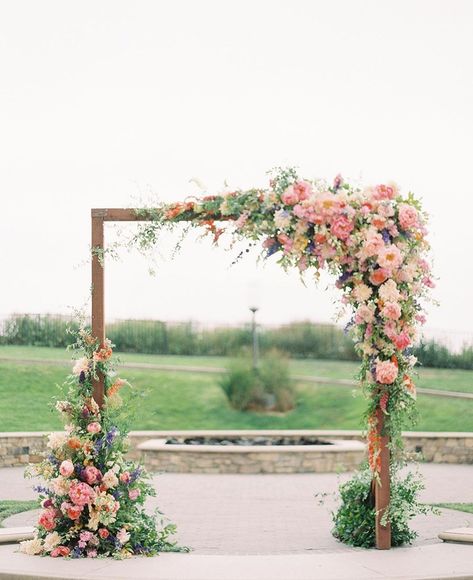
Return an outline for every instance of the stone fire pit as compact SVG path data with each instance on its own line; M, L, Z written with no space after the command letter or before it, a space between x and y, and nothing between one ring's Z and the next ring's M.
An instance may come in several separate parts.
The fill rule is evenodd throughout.
M317 437L303 431L182 431L141 442L136 448L142 453L142 459L147 468L152 471L200 473L312 473L347 471L355 469L365 458L365 445L359 441L349 440L335 440Z

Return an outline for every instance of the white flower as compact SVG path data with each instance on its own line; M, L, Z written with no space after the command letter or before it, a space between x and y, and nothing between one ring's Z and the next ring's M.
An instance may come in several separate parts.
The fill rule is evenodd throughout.
M285 210L278 210L274 215L274 220L276 227L281 228L279 229L284 229L290 225L292 220L291 216L289 212Z
M408 363L410 367L414 367L416 364L418 360L416 356L412 355L411 354L408 358Z
M60 544L62 539L58 532L55 531L47 535L44 541L44 550L49 553L52 549Z
M82 357L76 361L73 367L72 371L74 375L80 375L83 371L84 373L88 372L89 368L89 361L86 357Z
M401 296L400 292L397 288L397 285L395 281L389 278L379 289L379 295L383 301L388 302L398 302Z
M54 450L60 447L65 444L67 438L67 434L63 432L54 432L49 434L48 439L47 447L51 448L50 449Z
M70 485L70 481L62 476L58 476L58 477L51 480L51 485L54 491L57 495L66 495L69 491Z
M119 542L123 545L127 543L130 538L130 535L125 528L122 528L117 534L116 536Z
M20 552L30 555L36 555L41 553L43 549L42 542L40 538L33 538L35 539L20 542Z
M113 468L105 473L102 480L108 489L114 487L119 484L118 483L118 479Z
M358 302L364 302L369 299L372 294L372 289L368 286L365 284L361 283L361 284L356 285L352 293L355 298Z

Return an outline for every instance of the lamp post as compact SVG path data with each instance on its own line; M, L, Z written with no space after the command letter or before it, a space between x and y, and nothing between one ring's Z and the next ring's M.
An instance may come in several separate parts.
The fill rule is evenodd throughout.
M257 335L256 316L256 312L258 311L258 307L254 306L250 306L250 310L252 313L252 331L253 353L253 368L255 371L258 367L259 353L258 337Z

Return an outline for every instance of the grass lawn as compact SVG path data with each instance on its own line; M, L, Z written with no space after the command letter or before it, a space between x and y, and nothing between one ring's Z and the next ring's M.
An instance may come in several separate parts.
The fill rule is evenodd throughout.
M365 402L361 396L354 397L351 389L303 383L297 385L298 407L285 415L241 413L230 408L224 395L218 384L218 375L213 375L134 369L123 369L120 375L131 381L140 396L136 417L132 424L132 429L295 429L299 428L322 429L360 429L361 417L365 408ZM58 395L55 385L63 382L68 369L59 366L0 362L0 431L29 430L45 430L61 428L61 424L56 412L50 410L50 404ZM473 401L467 401L421 396L419 400L420 420L415 429L434 431L473 431ZM324 361L303 361L302 364L321 365L325 370L316 374L325 374L330 368L335 372L339 364L341 369L339 376L346 376L346 370L350 363L336 363ZM190 358L193 364L198 360L209 360Z
M12 515L22 512L38 508L40 503L36 500L21 501L15 500L0 500L0 527L2 524L3 520L7 518Z
M419 376L416 381L417 386L447 390L473 392L473 371L452 369L418 368ZM341 379L352 379L358 370L357 362L303 359L305 360L291 360L291 372L296 375L303 375ZM139 362L168 365L222 367L226 365L227 361L225 357L156 355L128 353L117 353L123 363ZM59 360L70 361L72 354L64 349L43 347L5 345L0 347L0 363L2 358L22 359Z
M442 508L452 509L454 510L461 511L469 513L473 513L473 504L471 503L441 503L439 504L432 504L437 507Z

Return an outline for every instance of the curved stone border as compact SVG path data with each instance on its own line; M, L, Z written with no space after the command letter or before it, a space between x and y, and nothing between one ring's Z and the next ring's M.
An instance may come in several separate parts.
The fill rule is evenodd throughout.
M444 463L473 464L473 432L404 432L406 447L409 451L420 453L426 462ZM292 437L311 436L333 440L347 440L364 441L361 431L355 430L274 430L258 431L234 430L214 431L210 430L172 431L131 431L130 436L130 448L129 457L139 459L142 453L137 447L149 439L160 439L168 437L191 436L259 436L264 434L276 436ZM7 467L20 466L39 461L41 453L46 452L46 432L0 432L0 467Z
M326 440L330 445L292 445L288 446L278 445L271 446L263 445L194 445L180 444L166 445L167 438L150 439L138 445L137 449L143 452L142 460L147 468L152 471L195 473L314 473L348 471L356 469L365 457L365 445L360 441ZM258 434L268 436L268 431Z

